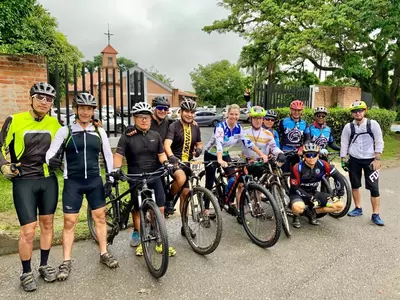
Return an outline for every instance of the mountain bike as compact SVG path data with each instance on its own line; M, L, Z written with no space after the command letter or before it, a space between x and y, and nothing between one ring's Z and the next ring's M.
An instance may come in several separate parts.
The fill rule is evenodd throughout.
M199 161L191 161L186 163L179 162L179 166L186 170L186 174L188 174L187 180L189 184L190 191L187 197L184 201L183 208L181 215L182 225L184 229L186 238L189 244L195 252L202 255L206 255L212 253L219 245L222 235L222 217L217 208L218 206L218 202L213 193L204 187L199 185L198 166L204 163ZM175 207L180 197L182 191L180 191L171 199L173 207ZM168 175L166 186L166 193L169 194L169 188L173 181L170 181ZM210 211L214 211L214 212L210 217ZM206 205L210 205L210 207L206 209ZM209 237L205 237L206 233Z
M156 278L162 277L166 272L168 268L168 242L167 231L163 217L157 205L156 204L154 190L148 188L148 184L155 180L168 174L168 169L163 167L153 172L138 174L125 174L121 171L117 174L113 172L105 175L114 177L114 192L106 196L106 207L107 241L111 245L121 229L126 228L133 205L131 200L124 199L125 196L130 196L131 192L136 191L138 199L140 218L140 235L145 261L150 273ZM87 213L89 230L93 238L97 241L96 231L90 208L89 206ZM131 187L120 195L119 191L119 181L130 183ZM155 247L162 248L161 254L156 252Z
M238 160L236 161L228 162L228 167L233 167L236 169L230 174L225 174L223 168L219 165L216 171L217 173L212 191L218 200L220 209L226 211L230 214L237 217L239 222L243 225L245 231L251 240L257 245L264 248L272 247L278 240L280 236L282 220L278 205L272 195L266 188L255 182L252 176L247 174L247 166L251 166L254 162ZM240 198L239 211L233 203L237 188L241 182L243 185L243 191ZM225 193L226 187L225 179L235 175L235 179L233 184L227 193ZM205 175L205 170L199 174L200 181ZM219 164L215 161L204 163L208 164Z

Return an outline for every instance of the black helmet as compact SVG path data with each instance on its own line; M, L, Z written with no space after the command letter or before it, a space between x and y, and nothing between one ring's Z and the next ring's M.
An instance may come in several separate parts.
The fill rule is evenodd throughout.
M40 82L33 85L30 90L30 95L31 97L36 94L40 94L49 96L55 98L56 96L56 91L53 86L47 83L41 82Z
M83 105L88 106L97 107L97 102L94 96L89 93L79 93L75 98L73 102L73 106L77 107L79 105Z
M195 111L197 106L197 103L193 100L189 98L183 97L183 99L180 105L180 107L182 110L189 111Z
M162 96L158 96L152 100L152 107L161 106L165 106L170 107L170 105L167 99L165 99L167 98Z
M270 109L271 110L267 110L265 116L266 119L267 117L276 119L277 117L277 115L275 111Z

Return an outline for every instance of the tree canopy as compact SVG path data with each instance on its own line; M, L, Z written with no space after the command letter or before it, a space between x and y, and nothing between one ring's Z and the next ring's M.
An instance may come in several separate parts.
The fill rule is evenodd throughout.
M247 83L246 78L240 71L238 66L236 64L232 64L227 60L222 60L205 66L199 65L195 70L190 73L192 84L200 100L217 106L222 107L234 103L239 103L244 102L243 95Z
M170 86L174 85L173 84L174 79L171 78L167 75L162 73L152 66L150 69L146 69L150 74L162 82Z
M117 63L118 67L120 70L125 71L137 65L138 64L134 61L130 59L120 56L121 57L117 57ZM100 54L93 57L93 60L86 60L83 64L88 68L94 70L101 67L102 65L102 54Z
M270 74L275 73L277 64L293 64L300 60L308 60L319 69L326 71L332 71L334 76L340 78L352 78L357 81L362 89L367 92L372 92L375 99L381 107L395 107L399 96L400 80L400 42L398 33L400 28L400 2L396 0L376 0L372 1L358 0L305 0L301 1L287 0L220 0L218 4L232 12L226 19L214 21L213 25L202 28L207 32L225 32L232 31L238 33L249 41L249 46L242 51L242 60L248 65L260 67L266 70L263 74Z

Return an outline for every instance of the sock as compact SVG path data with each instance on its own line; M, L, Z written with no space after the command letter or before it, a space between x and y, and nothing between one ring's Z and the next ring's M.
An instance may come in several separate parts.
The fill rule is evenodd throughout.
M40 252L41 250L41 259L40 266L44 266L47 265L48 258L50 250L51 249L45 250L41 249Z
M23 269L23 273L27 273L31 272L31 259L27 260L21 260L22 265Z

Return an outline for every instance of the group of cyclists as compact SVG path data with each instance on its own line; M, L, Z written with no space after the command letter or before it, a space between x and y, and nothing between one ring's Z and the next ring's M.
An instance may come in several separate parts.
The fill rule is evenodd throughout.
M181 199L185 199L189 193L188 174L177 162L187 163L204 153L204 162L215 161L230 175L234 170L227 165L232 159L228 151L235 145L242 145L242 158L259 159L265 162L273 158L281 165L284 172L290 172L290 208L293 213L293 227L300 228L300 215L305 215L311 224L318 225L316 214L343 210L343 177L337 176L338 170L327 161L327 146L340 151L343 169L349 173L356 208L347 215L358 216L363 215L360 192L362 169L366 179L366 188L370 190L373 210L372 221L378 225L385 225L379 214L379 177L380 159L383 148L382 132L377 122L364 117L367 107L363 101L355 101L350 108L354 121L344 127L341 138L341 147L335 144L331 129L326 125L327 107L317 107L314 111L314 122L309 124L301 118L305 103L299 100L291 101L290 114L278 122L276 112L257 106L249 107L250 127L245 129L239 122L240 107L235 104L229 106L226 120L217 124L209 141L203 146L200 129L194 120L197 103L185 97L180 104L182 118L172 123L166 118L170 105L165 97L156 97L150 106L147 102L136 103L132 108L133 123L121 136L114 154L111 149L106 133L99 122L93 119L94 111L98 104L94 96L88 93L80 93L74 98L73 105L76 121L72 124L62 127L55 118L48 115L56 95L55 89L48 83L36 83L30 90L31 110L9 116L5 121L0 134L0 165L2 174L12 181L14 203L21 227L19 245L19 253L22 266L21 285L25 291L36 291L36 283L31 267L33 242L39 214L40 238L40 262L39 273L45 281L66 280L70 275L74 230L85 194L96 226L101 262L110 268L116 268L119 261L107 250L106 205L105 197L111 192L113 180L117 180L125 157L129 174L140 174L144 172L153 172L163 165L169 168L174 179L170 192L172 196L180 192ZM64 214L63 241L63 261L57 269L48 264L48 257L52 243L54 214L58 200L58 182L54 171L63 166L64 180L62 204ZM134 228L129 244L136 248L136 256L144 255L140 241L140 221L135 192L132 192L133 209L132 213ZM164 187L165 183L161 178L148 184L154 191L157 205L161 212L175 210L166 200ZM330 174L337 182L339 191L336 198L316 190L323 174ZM206 188L211 190L214 184L216 164L206 164ZM100 152L104 158L106 172L116 176L107 178L104 186L99 165ZM239 187L231 204L238 207L241 191ZM249 173L259 177L262 168L249 168ZM176 249L169 247L168 256L176 256ZM205 214L211 214L209 203L205 203ZM227 191L232 185L234 178L228 178ZM250 94L247 90L244 98L248 102ZM155 251L163 252L161 246ZM186 235L182 226L181 234Z

